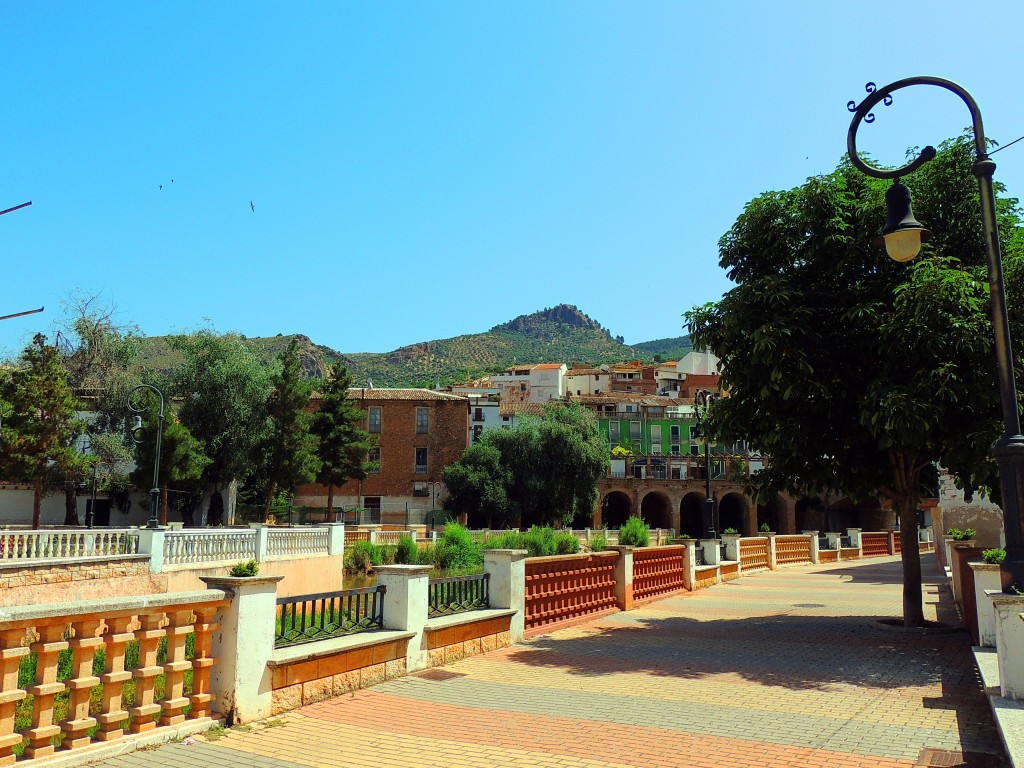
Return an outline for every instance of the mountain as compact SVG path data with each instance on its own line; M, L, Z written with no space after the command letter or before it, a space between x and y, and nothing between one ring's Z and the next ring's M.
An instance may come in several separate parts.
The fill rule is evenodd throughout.
M652 361L657 354L664 360L676 359L688 350L688 337L665 339L628 346L575 306L563 304L519 317L493 327L485 332L417 343L385 353L344 353L312 342L307 336L297 335L303 371L308 378L323 378L330 364L338 360L349 370L355 384L365 387L371 380L375 386L434 386L439 379L444 384L459 382L512 366L552 362L595 364L635 360ZM180 359L163 337L146 338L140 360L141 365L159 370L170 370ZM274 359L286 348L292 336L280 335L248 339L267 361Z

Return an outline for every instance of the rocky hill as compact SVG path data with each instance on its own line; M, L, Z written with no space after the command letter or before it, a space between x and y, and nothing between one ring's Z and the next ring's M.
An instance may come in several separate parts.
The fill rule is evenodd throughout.
M308 378L322 378L331 362L339 361L346 366L357 384L365 387L371 380L375 386L434 386L439 379L442 384L459 382L514 365L553 362L596 364L632 360L673 359L673 355L687 339L665 339L634 346L625 345L605 328L574 306L565 304L518 317L496 326L485 332L417 343L385 353L343 353L313 342L306 336L298 335L303 371ZM162 336L146 340L140 363L164 371L176 365L176 355ZM276 358L286 347L292 336L279 336L248 339L267 360Z

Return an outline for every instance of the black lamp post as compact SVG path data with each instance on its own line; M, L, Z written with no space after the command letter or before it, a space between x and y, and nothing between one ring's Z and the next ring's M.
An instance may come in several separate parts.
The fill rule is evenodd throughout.
M704 439L705 453L705 488L706 492L704 517L709 539L717 539L717 534L715 516L715 505L711 490L711 477L710 444L706 430L706 421L709 414L711 405L718 396L717 394L706 390L700 390L695 395L694 401L697 424L698 436Z
M135 407L132 402L132 398L135 393L143 389L147 389L158 395L160 404L155 449L153 484L151 492L150 514L147 527L154 530L159 527L158 509L160 492L159 485L159 473L165 403L163 393L153 385L141 384L130 390L127 400L129 410L136 414L132 431L132 440L139 445L146 440L146 432L142 424L141 414L145 412L145 407Z
M90 506L87 508L85 516L85 525L87 529L93 528L93 521L95 516L96 500L97 473L99 461L92 461L92 474L91 497ZM94 434L92 426L87 431L86 435L89 442L89 449L92 454L93 451L93 438Z
M854 114L847 136L848 154L853 165L865 174L878 178L896 180L886 196L889 218L882 236L890 256L899 261L914 259L920 249L920 243L930 235L912 216L909 190L898 181L935 157L937 151L929 145L911 162L896 170L881 170L866 163L857 155L856 132L861 122L872 122L875 116L869 111L878 103L891 104L893 92L909 86L928 85L941 87L959 96L969 109L972 120L976 157L972 170L978 181L990 290L990 299L1004 427L1004 434L991 447L999 467L1007 558L1002 569L1018 584L1024 584L1024 446L1021 433L1008 320L992 177L996 166L989 156L980 110L970 93L957 83L942 78L923 76L902 79L876 90L874 82L866 85L868 96L859 106L850 101L847 108Z

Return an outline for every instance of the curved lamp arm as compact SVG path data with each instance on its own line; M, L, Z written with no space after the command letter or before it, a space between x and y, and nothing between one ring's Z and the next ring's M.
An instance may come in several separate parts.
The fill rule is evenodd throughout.
M160 405L155 448L155 456L153 478L153 484L151 492L150 516L147 527L153 530L159 526L157 507L160 493L159 486L159 474L161 454L162 434L162 428L164 420L165 401L163 393L155 386L148 384L139 384L128 393L127 404L130 411L139 415L145 412L145 407L135 407L132 403L132 399L136 392L145 389L150 390L158 396Z
M864 86L869 96L859 105L852 101L848 102L847 107L854 115L847 135L847 150L852 164L859 170L869 176L885 179L900 178L914 171L935 157L937 151L931 146L926 146L914 160L900 168L893 170L886 170L874 167L861 159L856 148L856 132L861 122L871 123L875 120L871 109L881 101L886 107L892 103L892 93L903 88L916 85L929 85L941 87L952 92L961 98L967 106L971 114L976 153L979 161L988 160L986 141L981 115L977 104L972 96L964 87L953 81L943 78L928 76L919 76L898 80L878 90L873 82Z

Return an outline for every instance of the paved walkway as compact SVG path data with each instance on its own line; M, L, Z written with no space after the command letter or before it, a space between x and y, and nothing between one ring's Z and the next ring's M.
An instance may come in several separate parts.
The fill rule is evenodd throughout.
M927 749L969 752L967 766L1006 765L972 661L968 635L962 631L908 633L876 623L877 618L901 613L901 587L899 559L887 558L838 566L800 567L756 575L531 639L522 645L472 658L291 712L248 730L228 730L216 742L200 738L102 762L105 768L240 766L287 768L331 766L359 768L471 767L590 768L713 766L718 768L955 765L950 755L927 756ZM926 617L952 621L949 591L939 583L930 554L924 558Z

